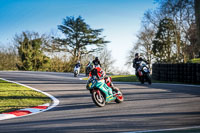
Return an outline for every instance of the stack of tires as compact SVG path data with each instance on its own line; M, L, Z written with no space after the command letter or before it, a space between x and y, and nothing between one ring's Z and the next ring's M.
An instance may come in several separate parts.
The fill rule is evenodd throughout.
M179 78L180 73L180 69L179 71L180 65L178 64L172 64L172 72L173 70L172 77L172 81L175 82L179 82L180 76Z
M160 80L160 64L153 64L152 69L152 78L156 80Z
M197 63L196 68L197 74L196 72L197 77L197 81L196 82L200 84L200 64L198 64Z
M196 83L197 81L197 67L195 67L199 64L192 64L191 77L191 83Z
M169 82L173 81L173 65L171 64L166 64L168 67L168 74L167 72L168 77L167 81L171 81Z
M189 68L188 70L188 64L183 64L184 66L184 72L183 70L184 74L183 78L184 76L183 81L184 83L188 83L188 75L189 71L188 73Z
M179 64L179 76L178 80L179 78L178 82L184 82L184 73L185 67L184 69L185 65L183 63L181 64Z
M160 64L160 80L163 81L167 81L168 79L168 64Z
M187 63L188 64L181 63L183 64L153 64L152 71L152 75L153 79L163 81L176 82L193 83L199 83L200 85L200 64L190 63L191 64Z

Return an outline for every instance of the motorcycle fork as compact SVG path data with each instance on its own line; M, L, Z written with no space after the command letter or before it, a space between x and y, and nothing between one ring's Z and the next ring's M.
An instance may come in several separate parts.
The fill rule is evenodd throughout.
M93 92L97 92L98 96L100 96L100 91L96 89L97 90L93 90Z
M138 71L139 76L142 77L143 76L143 72L142 71Z

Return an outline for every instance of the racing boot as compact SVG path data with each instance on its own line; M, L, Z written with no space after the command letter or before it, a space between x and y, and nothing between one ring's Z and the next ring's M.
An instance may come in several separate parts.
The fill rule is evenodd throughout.
M113 85L112 83L111 86L113 93L114 96L119 95L121 95L121 93L118 88Z

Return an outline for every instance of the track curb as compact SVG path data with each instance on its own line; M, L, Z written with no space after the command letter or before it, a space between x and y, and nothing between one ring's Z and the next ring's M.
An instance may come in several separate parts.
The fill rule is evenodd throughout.
M32 115L42 112L49 110L55 107L59 104L59 100L53 96L47 93L37 89L23 84L13 81L8 80L3 78L0 78L2 80L13 83L29 88L38 92L42 93L47 96L53 101L52 104L48 103L41 105L33 107L22 109L17 110L10 112L8 112L0 114L0 120L10 119L12 118L16 118Z

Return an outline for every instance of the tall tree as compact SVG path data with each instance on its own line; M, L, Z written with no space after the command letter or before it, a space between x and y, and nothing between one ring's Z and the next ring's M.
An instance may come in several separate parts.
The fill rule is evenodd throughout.
M155 32L154 29L153 29L149 27L145 27L138 33L137 37L137 41L134 45L133 47L129 52L128 61L127 59L126 64L130 64L130 66L133 62L134 57L135 59L135 53L140 53L140 55L142 55L147 61L148 59L149 64L151 64L152 63L153 55L152 49L153 45L153 40L155 36Z
M191 44L192 45L188 45L184 48L188 50L186 51L191 54L188 54L188 58L191 59L195 58L197 55L199 51L200 53L200 46L198 44L198 33L196 24L194 23L188 30L187 35L188 33L187 38L190 42Z
M109 42L104 40L104 35L103 37L101 36L103 29L94 29L90 28L90 26L84 22L84 19L80 16L77 18L71 17L67 17L63 20L63 24L62 25L58 25L58 29L65 35L65 38L55 38L55 40L60 46L60 50L65 51L71 53L72 56L74 61L80 60L83 55L98 51L102 49L104 45L105 44ZM88 48L87 47L87 46L91 46L90 49Z
M49 59L48 57L43 54L42 47L41 47L43 42L41 37L39 37L39 34L34 32L24 32L20 35L16 35L14 39L17 45L18 51L19 56L21 60L21 63L18 63L18 68L21 70L44 70L48 69Z
M156 10L149 10L145 12L143 21L142 23L149 26L153 27L156 30L158 30L159 22L165 18L169 18L173 20L175 25L176 25L176 36L177 34L176 42L176 46L178 50L177 53L181 53L176 55L182 55L178 57L179 59L183 58L185 63L190 58L194 58L194 56L190 56L191 50L192 49L188 49L188 45L190 47L196 47L193 40L192 43L188 33L188 32L193 26L195 20L194 9L194 0L156 0L159 6ZM193 53L197 54L194 50Z
M151 28L144 27L144 30L140 32L137 36L138 40L136 44L140 49L141 52L140 53L147 59L150 64L152 63L153 54L152 50L153 44L153 39L155 36L154 30Z
M196 19L197 31L197 35L198 43L197 41L199 49L200 49L200 1L199 0L195 0L195 15ZM200 55L200 50L198 51L199 53L199 57Z
M181 45L177 45L179 46L179 51L177 52L182 52L183 58L184 58L184 62L187 62L188 59L194 58L197 53L195 49L191 49L192 48L196 48L196 46L197 44L192 40L190 38L189 30L193 29L195 20L194 0L160 0L161 13L167 15L167 17L173 19L177 28L177 33L180 37L180 40L176 41L178 42L182 42L182 47ZM190 49L187 49L189 48L190 46ZM192 52L193 54L190 53Z
M169 63L176 62L176 57L175 55L176 51L175 47L176 39L176 27L173 21L174 20L168 19L170 18L166 18L162 20L161 19L155 39L153 41L153 46L152 50L156 58L157 62L165 62Z

